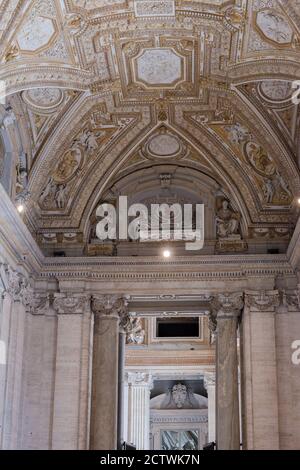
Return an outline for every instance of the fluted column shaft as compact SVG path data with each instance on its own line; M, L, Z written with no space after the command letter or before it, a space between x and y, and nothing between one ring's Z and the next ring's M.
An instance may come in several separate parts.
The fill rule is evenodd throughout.
M211 374L209 375L205 375L204 380L204 385L206 389L208 398L208 442L210 443L216 441L216 385L215 374Z
M150 374L138 372L127 372L128 394L128 442L134 444L138 450L145 450L149 449L150 429L150 393L152 386L152 377Z
M228 295L218 295L213 302L213 315L216 327L217 336L216 343L216 431L217 450L240 450L239 409L238 368L237 343L237 333L238 321L243 305L242 294L230 294Z

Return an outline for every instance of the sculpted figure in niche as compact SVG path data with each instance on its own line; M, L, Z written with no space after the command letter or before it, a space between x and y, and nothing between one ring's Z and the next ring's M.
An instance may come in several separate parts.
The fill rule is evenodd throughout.
M239 227L240 223L240 214L237 213L231 210L229 206L229 202L227 200L223 200L221 209L218 210L216 218L217 226L217 233L219 237L223 238L227 238L238 234Z
M289 188L289 186L284 179L280 174L278 170L276 172L276 180L277 184L282 191L289 197L292 198L292 193Z
M85 129L81 134L79 138L79 143L84 146L84 147L88 153L92 153L96 151L98 149L98 145L97 138L102 134L98 132L94 136L94 133L88 129Z
M175 385L174 385L172 389L172 397L177 408L183 408L184 405L187 399L187 387L184 385L180 383Z
M272 203L274 197L275 191L275 189L273 183L271 179L267 179L265 182L264 189L264 193L266 202L268 203Z
M18 193L22 191L27 187L28 181L28 175L26 169L26 168L21 167L20 163L19 165L18 163L17 168L16 188L16 189Z
M1 126L2 129L6 129L11 125L13 125L16 121L16 117L11 107L9 105L6 109L6 114L3 119Z
M57 185L54 182L52 176L48 181L48 182L41 194L40 199L40 200L43 204L49 197L55 193Z
M64 208L66 201L66 184L57 184L53 179L53 177L50 177L46 186L42 192L40 198L40 202L47 207L51 207L56 205L57 208L62 209Z

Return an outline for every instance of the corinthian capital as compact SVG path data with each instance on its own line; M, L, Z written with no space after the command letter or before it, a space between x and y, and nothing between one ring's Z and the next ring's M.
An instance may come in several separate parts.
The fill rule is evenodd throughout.
M106 294L108 295L98 295L92 297L92 310L94 315L102 317L116 317L122 319L128 312L128 303L127 299L123 296L111 294L112 295Z
M272 291L245 291L245 303L246 307L250 308L251 311L274 311L276 307L278 307L280 303L279 290L274 290Z
M20 296L21 290L21 282L22 278L21 274L16 271L13 269L7 264L2 264L1 267L1 277L3 278L3 282L5 287L5 291L16 301L21 300Z
M232 317L239 317L242 309L244 305L243 298L243 293L226 293L224 294L219 294L213 298L212 305L212 309L213 317L217 318Z
M84 313L88 306L89 299L89 295L70 293L72 294L54 294L54 301L53 306L55 310L56 310L58 314L80 314Z
M35 296L33 288L30 285L26 279L22 275L21 280L20 297L22 302L25 307L26 311L33 313L35 306Z
M144 372L138 372L132 371L134 372L127 372L125 376L126 382L127 380L128 385L134 386L147 387L150 391L153 387L153 379L151 374Z
M290 311L299 311L300 303L300 294L299 290L288 291L284 290L279 290L279 306L278 306L276 311L278 314L287 313Z

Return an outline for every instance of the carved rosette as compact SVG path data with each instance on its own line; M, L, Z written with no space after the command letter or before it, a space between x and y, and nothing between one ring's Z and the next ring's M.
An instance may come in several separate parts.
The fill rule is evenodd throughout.
M55 294L54 297L53 307L57 312L59 314L83 314L88 308L90 297L87 295L71 293L69 294Z
M249 311L257 311L261 312L265 311L267 312L274 311L276 307L279 307L280 303L280 298L278 289L271 291L245 291L245 306L251 310Z

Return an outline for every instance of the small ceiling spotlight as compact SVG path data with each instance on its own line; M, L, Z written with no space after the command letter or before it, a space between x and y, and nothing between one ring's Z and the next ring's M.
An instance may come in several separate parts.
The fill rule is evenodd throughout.
M26 189L17 195L15 202L17 211L21 214L23 213L25 209L26 203L29 199L30 196L30 192Z
M17 209L20 214L23 213L24 209L24 205L20 203L17 205Z
M298 205L300 206L300 196L297 200Z
M167 249L163 251L163 254L164 258L170 258L171 254L170 250Z

